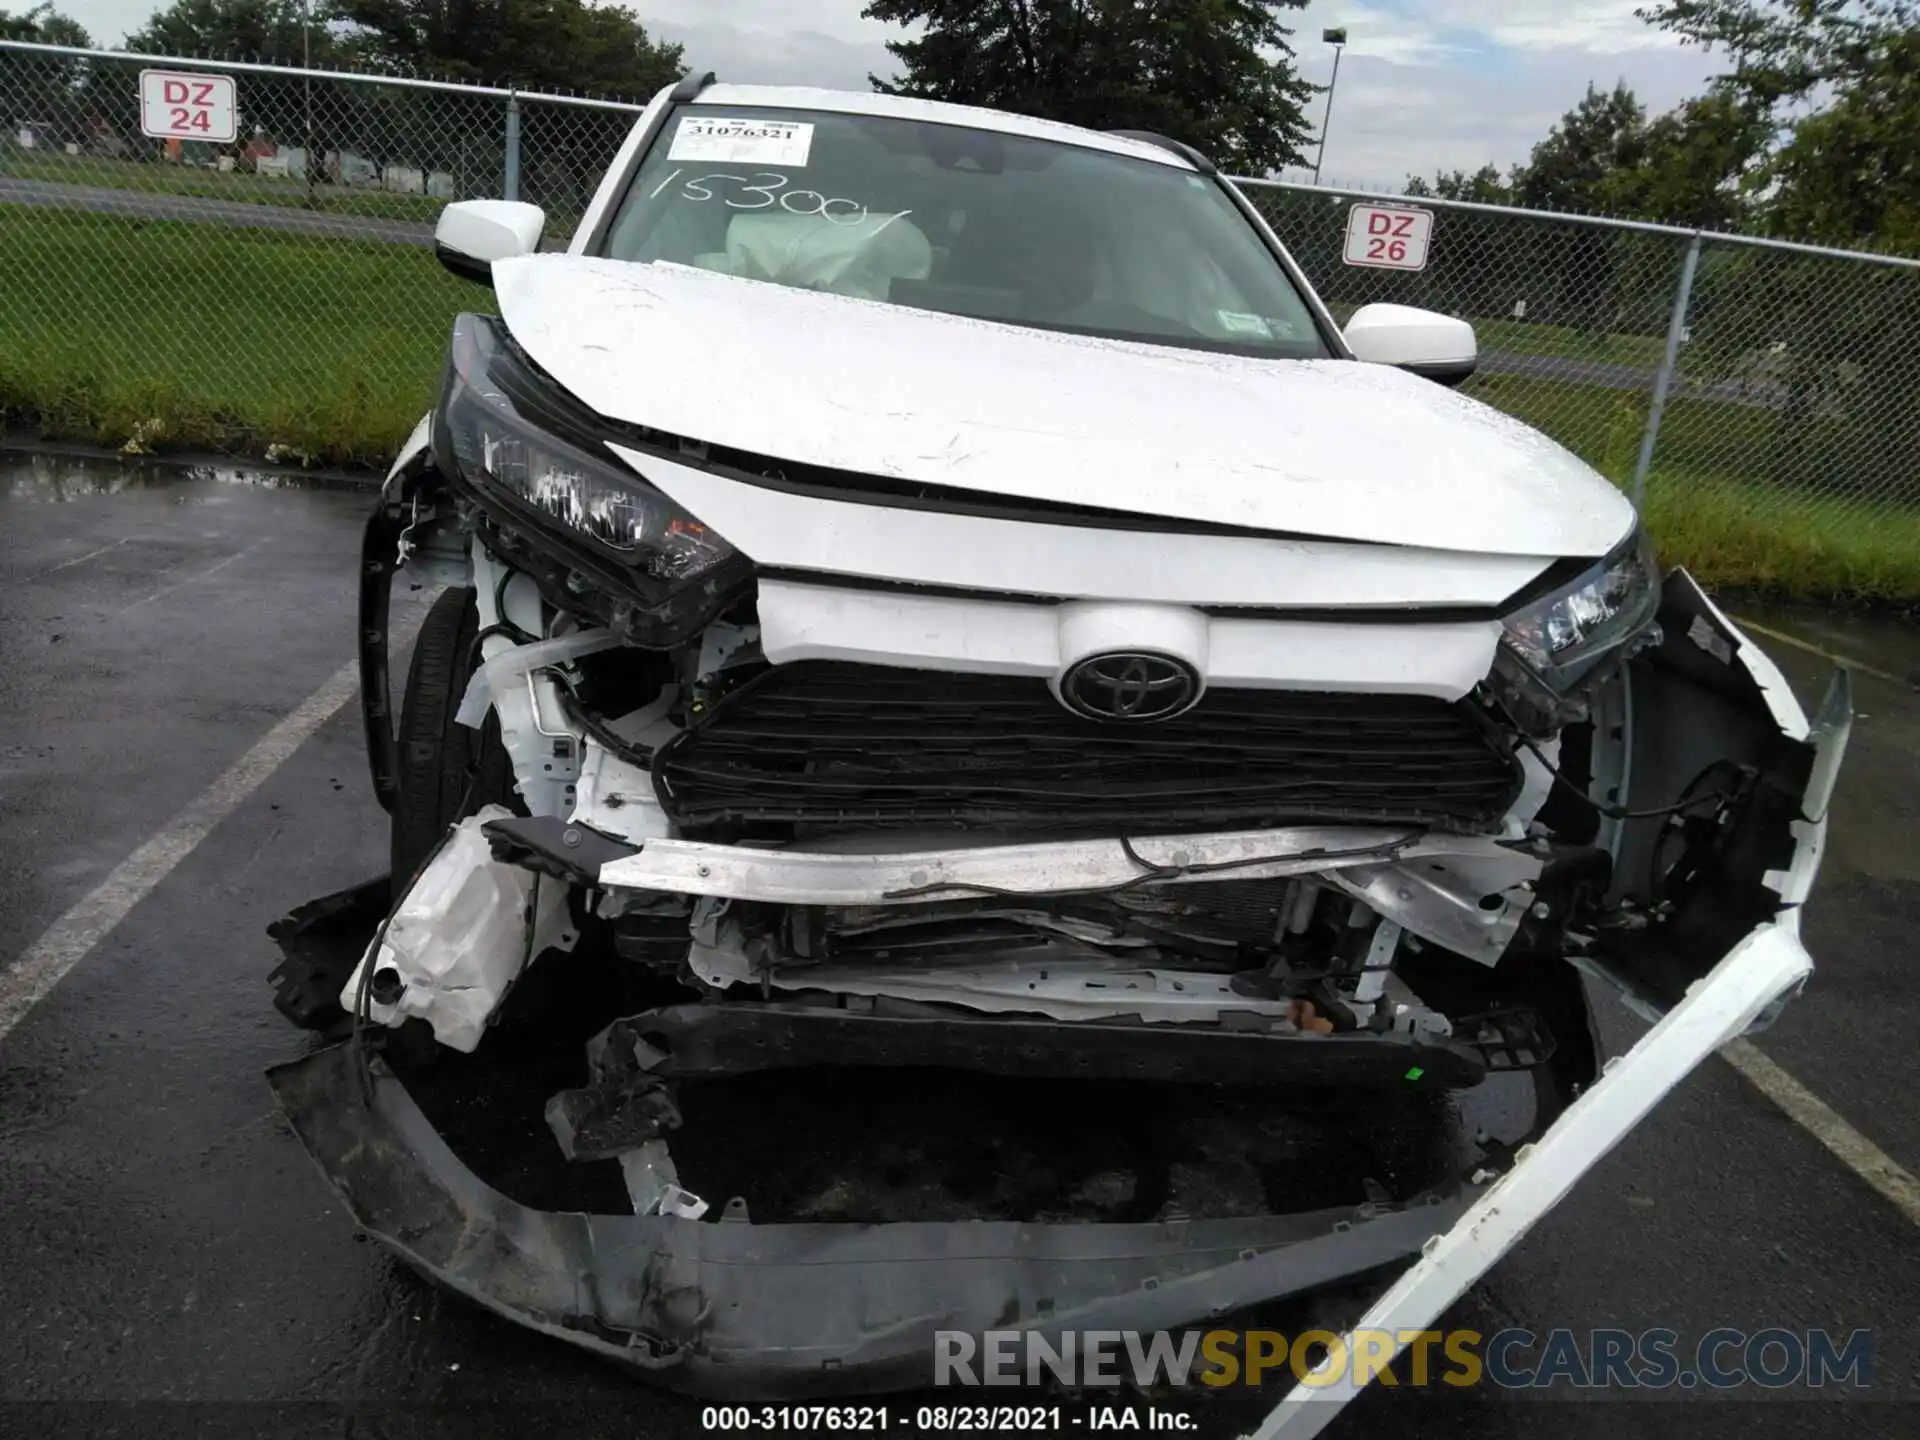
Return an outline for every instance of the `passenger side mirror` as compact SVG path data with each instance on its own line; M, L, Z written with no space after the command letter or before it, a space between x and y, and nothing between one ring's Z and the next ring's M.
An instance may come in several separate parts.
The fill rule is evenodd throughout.
M1457 386L1474 373L1477 363L1477 344L1473 327L1464 321L1432 311L1394 304L1378 303L1363 306L1353 314L1344 330L1344 339L1357 359L1370 363L1392 365L1449 386Z
M443 208L435 228L436 255L442 265L453 274L490 286L493 262L533 253L538 247L546 219L541 207L516 201L494 200L470 200L450 203Z

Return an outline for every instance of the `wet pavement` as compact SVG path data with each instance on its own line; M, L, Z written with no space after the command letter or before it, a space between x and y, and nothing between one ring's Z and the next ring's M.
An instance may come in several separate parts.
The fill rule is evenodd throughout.
M642 1435L696 1433L701 1410L435 1291L362 1240L274 1111L260 1072L308 1046L269 1006L267 924L294 904L380 872L387 847L350 703L235 809L0 1044L0 1402L0 1419L0 1431L191 1425L321 1435L517 1431ZM141 471L0 459L0 970L349 661L361 493L258 484L212 471ZM1496 1391L1367 1394L1329 1433L1339 1436L1910 1435L1920 1432L1920 1231L1728 1067L1715 1060L1693 1077L1447 1317L1475 1330L1602 1326L1873 1331L1873 1389L1848 1391L1530 1398ZM1817 975L1759 1047L1909 1170L1920 1169L1920 1095L1908 1063L1920 1030L1912 940L1920 915L1920 692L1865 675L1825 871L1806 923ZM1765 623L1902 676L1920 663L1911 634L1875 622L1769 610ZM1769 646L1805 700L1817 698L1826 663L1801 649ZM1181 1398L1208 1436L1247 1428L1256 1412ZM1610 1050L1624 1049L1641 1028L1608 1000L1600 1012ZM99 1402L197 1401L214 1409L106 1411ZM425 608L416 596L396 598L400 624Z

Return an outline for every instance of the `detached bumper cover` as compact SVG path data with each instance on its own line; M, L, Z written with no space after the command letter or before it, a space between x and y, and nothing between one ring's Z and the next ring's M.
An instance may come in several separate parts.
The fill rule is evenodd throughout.
M1809 723L1777 668L1757 647L1743 643L1737 656L1783 733L1811 744L1814 759L1799 818L1791 827L1794 844L1790 865L1765 881L1782 903L1774 919L1753 929L1705 972L1626 1054L1608 1063L1600 1079L1561 1114L1536 1143L1521 1150L1513 1167L1472 1201L1460 1220L1423 1250L1422 1256L1356 1323L1354 1328L1397 1335L1428 1329L1690 1073L1728 1041L1767 1025L1804 984L1814 967L1800 939L1800 909L1810 892L1824 850L1830 802L1853 719L1850 678L1837 670L1821 707ZM1308 1440L1319 1435L1360 1388L1344 1358L1352 1352L1352 1331L1321 1367L1291 1391L1248 1440ZM1629 1007L1651 1016L1649 1001L1624 977L1596 969L1595 977L1618 985ZM1739 633L1688 580L1692 601L1728 637Z
M1477 1197L1453 1226L1424 1249L1423 1256L1356 1323L1355 1330L1407 1333L1429 1328L1659 1102L1717 1048L1740 1035L1803 983L1813 968L1793 923L1785 921L1760 928L1740 944L1630 1051L1609 1064L1603 1077L1565 1112L1537 1143L1522 1150L1514 1167ZM1344 1361L1352 1352L1351 1331L1321 1369L1297 1386L1254 1433L1252 1440L1305 1440L1320 1433L1360 1389Z
M1032 1328L1045 1331L1173 1329L1403 1260L1458 1219L1474 1193L1284 1216L1124 1225L983 1222L803 1225L538 1212L487 1187L453 1155L395 1077L377 1068L371 1107L363 1104L350 1048L339 1044L268 1072L293 1127L363 1227L416 1269L508 1318L630 1366L671 1389L734 1401L910 1390L931 1383L936 1331Z

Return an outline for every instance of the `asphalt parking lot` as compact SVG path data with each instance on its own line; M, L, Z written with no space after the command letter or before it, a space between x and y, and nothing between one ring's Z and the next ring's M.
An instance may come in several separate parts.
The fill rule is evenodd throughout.
M385 864L385 823L368 787L348 664L363 492L269 485L211 472L136 472L0 455L0 1356L0 1425L13 1432L151 1430L169 1415L220 1416L245 1429L356 1436L414 1429L650 1435L698 1432L701 1409L440 1294L362 1240L276 1114L260 1072L310 1043L273 1013L264 976L276 957L264 927L294 904L378 874ZM1328 1432L1338 1436L1910 1436L1920 1432L1920 1228L1730 1066L1715 1059L1694 1076L1447 1318L1453 1327L1622 1328L1872 1331L1870 1389L1605 1394L1371 1391ZM1806 920L1816 977L1758 1048L1909 1172L1920 1168L1920 1093L1911 1068L1920 1015L1912 972L1920 913L1920 690L1920 638L1898 624L1765 610L1763 623L1886 672L1857 675L1857 721L1821 885ZM1805 700L1817 698L1827 663L1803 648L1769 646ZM1611 1050L1627 1047L1640 1027L1607 1001L1602 1026ZM1202 1433L1233 1434L1256 1409L1200 1411ZM242 1410L150 1410L136 1402L256 1403ZM425 608L417 595L398 602L399 621Z

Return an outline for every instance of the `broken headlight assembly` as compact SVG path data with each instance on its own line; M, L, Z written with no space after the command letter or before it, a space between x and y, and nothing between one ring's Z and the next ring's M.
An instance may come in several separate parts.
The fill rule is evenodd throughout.
M1586 714L1584 699L1577 691L1607 660L1627 656L1649 631L1659 604L1660 580L1652 548L1644 532L1636 528L1626 541L1571 582L1535 600L1506 618L1495 661L1492 687L1515 722L1528 734L1546 734Z
M565 608L594 612L641 644L671 644L710 620L751 571L729 543L610 454L596 430L595 417L517 351L498 319L463 313L455 321L441 401L434 415L433 438L437 469L458 479L504 535L503 550L546 588L564 592Z

